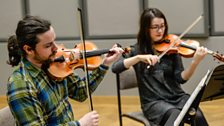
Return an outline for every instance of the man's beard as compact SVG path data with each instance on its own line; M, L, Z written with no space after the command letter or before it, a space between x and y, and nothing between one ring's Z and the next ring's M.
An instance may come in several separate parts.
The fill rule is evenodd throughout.
M53 57L56 53L56 51L54 51L54 53L53 51L51 55L48 55L50 56L46 59L48 60L43 60L42 63L41 69L44 69L42 70L47 71L50 66L50 65L53 61L51 57Z
M49 59L46 60L42 63L41 68L42 69L45 71L47 71L50 66L50 65L52 61Z

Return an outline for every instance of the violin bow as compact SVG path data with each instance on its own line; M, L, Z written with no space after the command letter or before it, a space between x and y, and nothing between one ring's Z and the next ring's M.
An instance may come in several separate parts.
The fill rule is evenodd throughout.
M203 15L201 15L188 27L187 28L182 34L181 32L181 35L176 38L172 44L170 44L170 46L163 52L158 56L159 58L159 60L173 47L176 43L178 41L188 32L202 19Z
M85 39L84 32L85 34L84 29L84 24L82 23L83 21L82 11L79 7L77 10L78 14L76 15L78 15L79 23L78 25L80 30L79 29L80 33L80 38L83 44L83 52L82 54L84 62L84 68L86 79L85 78L86 82L87 95L89 99L90 108L88 109L91 111L93 110L93 106L91 94L89 87L89 76L87 66L88 66L87 63L86 54Z

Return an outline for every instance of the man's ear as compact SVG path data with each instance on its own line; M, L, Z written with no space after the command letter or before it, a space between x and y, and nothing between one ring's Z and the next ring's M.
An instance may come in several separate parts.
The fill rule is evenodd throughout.
M33 53L33 51L31 47L27 45L24 45L23 48L24 51L29 55Z

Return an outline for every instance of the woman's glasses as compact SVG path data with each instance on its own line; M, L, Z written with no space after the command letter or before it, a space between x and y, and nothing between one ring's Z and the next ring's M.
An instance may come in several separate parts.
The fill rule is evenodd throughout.
M156 26L151 26L150 29L153 29L151 30L158 32L161 28L161 30L165 30L166 25L165 27L165 25L158 26L160 25L154 25Z

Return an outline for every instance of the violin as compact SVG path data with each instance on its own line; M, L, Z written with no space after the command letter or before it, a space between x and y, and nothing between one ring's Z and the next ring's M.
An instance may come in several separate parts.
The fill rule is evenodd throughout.
M183 41L183 40L177 38L179 37L173 34L169 34L160 42L154 44L154 46L155 50L159 53L163 53L165 52L167 54L177 53L186 58L192 58L197 48L200 45L198 41L192 40ZM215 58L222 62L224 62L224 59L223 54L218 54L218 52L215 52L211 50L208 50L208 54L212 55ZM171 45L173 46L170 46Z
M79 68L83 68L85 65L83 54L84 53L83 49L83 45L84 44L80 43L76 45L75 45L74 49L68 49L63 46L65 45L59 45L58 48L57 52L55 55L55 57L49 66L48 71L51 77L56 80L61 80L67 76L73 73L73 70ZM110 49L104 49L98 50L96 45L93 43L89 41L86 41L85 44L86 49L85 54L87 62L87 69L89 70L93 70L97 68L102 62L102 58L101 56L102 54L111 53ZM125 54L126 53L130 51L130 48L123 48ZM77 52L79 52L78 56L77 57Z

